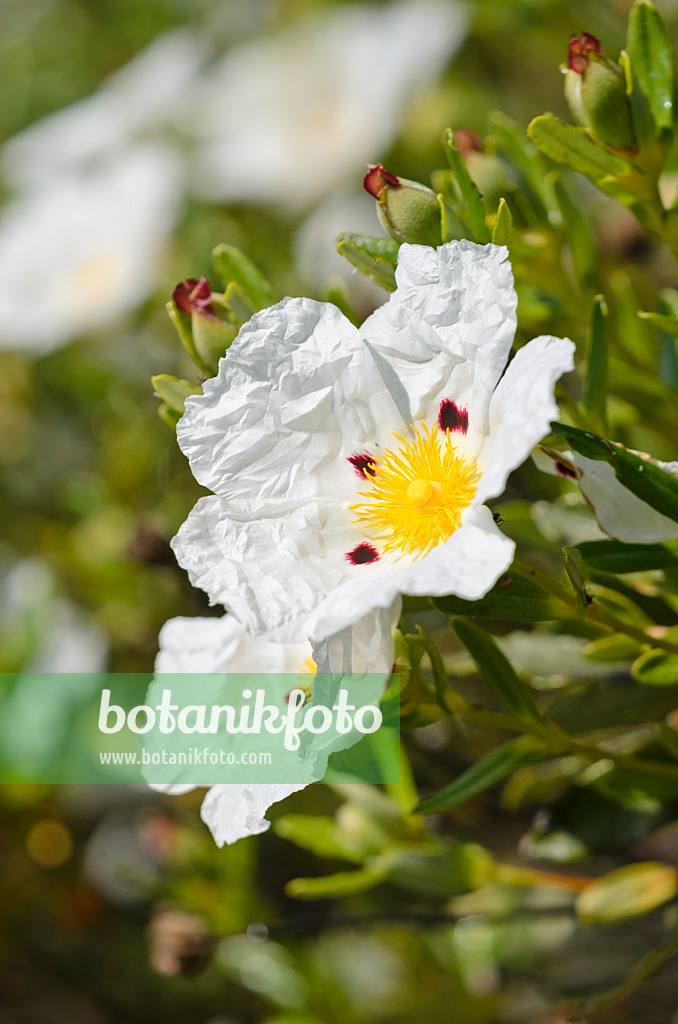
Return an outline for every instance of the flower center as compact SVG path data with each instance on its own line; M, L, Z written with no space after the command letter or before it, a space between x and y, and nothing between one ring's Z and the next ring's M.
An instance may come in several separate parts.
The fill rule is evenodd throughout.
M415 439L407 440L395 434L401 445L396 451L386 450L376 463L371 490L358 493L367 500L351 507L358 515L354 521L387 537L384 551L398 549L410 555L420 555L448 539L461 525L461 513L472 501L480 476L475 465L459 457L447 431L442 442L435 428L431 431L422 423L421 433L414 427Z

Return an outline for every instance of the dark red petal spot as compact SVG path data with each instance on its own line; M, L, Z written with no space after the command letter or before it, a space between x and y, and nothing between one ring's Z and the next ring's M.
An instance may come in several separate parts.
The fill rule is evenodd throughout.
M367 543L363 543L358 545L351 551L346 554L346 558L352 565L367 564L375 561L379 559L379 554L373 546Z
M559 475L571 479L577 480L578 478L576 471L566 464L557 460L554 464L555 471Z
M438 421L438 426L441 431L458 431L466 434L468 427L468 413L467 409L458 407L455 403L445 398L441 403Z
M381 164L375 165L368 165L368 171L363 180L363 186L367 192L375 198L378 198L382 190L387 184L393 187L400 187L400 181L397 176L385 170Z
M368 453L355 453L347 458L358 475L363 478L372 477L376 476L376 460Z

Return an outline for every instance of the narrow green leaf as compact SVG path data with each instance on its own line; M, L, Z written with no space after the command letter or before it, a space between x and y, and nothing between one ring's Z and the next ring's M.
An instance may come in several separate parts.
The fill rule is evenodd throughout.
M532 582L517 575L507 574L482 598L475 601L467 601L452 595L431 599L434 606L448 615L478 617L519 621L540 621L554 619L570 613L567 606L542 590Z
M671 686L678 685L678 656L659 649L651 649L642 654L632 665L631 672L636 681L644 685L657 686Z
M627 46L632 76L648 105L655 127L657 136L664 142L670 142L673 132L673 76L671 44L664 24L654 5L647 0L636 0L630 12L628 24Z
M671 959L678 953L678 937L672 935L642 958L635 966L620 985L602 994L587 1000L578 1007L575 1015L571 1017L572 1024L594 1024L596 1017L601 1013L633 993L652 977Z
M173 409L183 415L185 400L188 396L202 393L202 388L187 381L162 373L151 378L151 382L155 391L162 400Z
M662 332L665 332L673 336L678 336L678 320L671 315L653 312L639 311L638 316L642 319L647 321Z
M587 645L583 650L584 655L594 662L606 663L624 661L636 658L642 649L641 643L625 635L616 633L598 638Z
M526 685L518 676L509 661L492 638L483 630L464 619L453 619L451 624L457 635L477 664L481 674L496 696L511 713L524 720L534 723L543 724L544 718Z
M489 852L482 846L470 843L460 843L450 846L424 844L402 843L387 848L377 862L389 867L389 881L407 890L430 897L447 898L476 890L491 880L495 873L495 861Z
M387 290L391 291L395 290L395 272L399 243L392 239L376 238L353 233L342 233L336 237L336 246L338 253L344 257L355 267Z
M521 768L544 759L549 756L550 751L547 745L528 737L520 737L497 748L470 766L464 773L443 789L423 799L414 810L416 813L427 814L437 813L458 806Z
M574 547L569 547L565 546L563 552L566 572L575 592L577 603L577 611L580 616L584 615L590 599L586 589L586 571L583 558L580 552Z
M382 882L388 876L388 869L384 866L375 865L348 872L342 872L318 878L300 878L294 879L287 883L285 890L288 895L294 898L309 900L331 898L339 898L363 892L373 888Z
M440 705L447 714L455 714L455 709L453 705L455 697L458 703L459 699L458 694L452 694L448 689L448 676L444 666L443 660L437 645L426 635L421 627L417 626L417 634L429 658L437 697Z
M668 542L660 544L627 544L611 539L607 540L580 542L577 547L587 564L595 570L617 574L667 568L678 566L678 541Z
M656 465L648 458L643 458L634 454L622 445L559 422L555 422L550 425L553 433L566 439L571 447L584 456L593 460L606 462L612 466L619 482L657 511L678 523L678 478Z
M365 851L346 831L341 829L334 817L321 815L287 814L277 819L273 827L276 834L302 848L308 850L318 857L344 859L360 863L364 860Z
M501 112L492 112L489 120L491 133L497 145L508 157L514 174L518 170L522 194L527 193L526 197L537 221L543 221L559 210L548 178L546 164L539 150L528 137L524 129Z
M548 157L574 171L578 171L590 178L598 184L608 178L618 178L640 170L637 166L622 156L613 153L600 144L593 141L584 128L573 126L549 114L536 117L528 127L528 136Z
M222 244L213 249L212 258L216 271L226 290L231 282L236 282L249 297L257 310L264 308L272 304L274 300L270 286L263 275L249 258L240 250L234 246Z
M494 225L492 231L492 243L498 245L508 245L512 229L513 219L510 209L505 199L501 198L498 207Z
M550 178L561 214L563 230L571 253L575 271L580 286L584 289L596 288L599 276L599 259L596 241L591 226L591 221L589 217L584 216L578 204L573 201L559 173L551 172Z
M182 415L175 409L164 403L163 403L157 407L158 414L165 424L173 430L176 430L176 426Z
M230 313L237 326L241 326L248 321L257 310L257 308L249 295L237 281L231 281L226 288L223 297L223 304L228 313Z
M472 232L468 229L449 204L445 199L442 193L438 193L437 197L440 209L441 237L443 242L447 242L452 240L465 239L474 240Z
M466 219L475 241L482 244L490 241L485 219L484 207L482 197L470 174L465 160L461 152L457 148L454 141L454 133L449 129L445 134L443 143L448 162L457 183L466 214Z
M607 365L608 361L608 330L607 326L608 312L607 304L603 295L598 295L593 300L587 346L587 370L584 391L584 405L598 430L605 434L606 428Z

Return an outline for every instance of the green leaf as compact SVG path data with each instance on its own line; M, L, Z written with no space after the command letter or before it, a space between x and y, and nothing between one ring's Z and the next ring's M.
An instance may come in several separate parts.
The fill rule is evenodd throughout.
M473 240L472 234L445 199L442 193L437 194L440 211L441 235L443 242L459 239L466 239Z
M507 619L517 621L540 621L558 618L569 613L568 607L530 581L517 575L507 574L481 599L474 601L467 601L452 595L434 598L432 602L435 607L449 615L479 617L494 619Z
M276 834L319 857L345 859L359 863L363 861L365 852L359 843L351 842L350 837L340 827L335 819L330 816L297 814L287 814L277 819L273 826Z
M605 433L606 429L607 366L608 358L608 331L607 327L608 307L603 295L597 295L593 301L587 346L587 369L584 390L584 406L598 429Z
M223 297L223 305L229 314L230 313L235 323L239 326L247 322L256 311L256 308L247 292L235 281L231 281L226 288Z
M636 681L644 685L657 686L671 686L678 685L678 655L659 649L651 649L642 654L632 665L631 672Z
M611 539L580 542L577 547L586 563L595 570L617 574L642 571L659 570L678 565L678 541L655 544L628 544Z
M479 191L469 172L465 159L454 143L454 133L449 129L445 134L443 143L448 162L457 183L466 214L466 219L473 236L472 240L482 244L489 242L489 236L486 224L483 201Z
M593 661L604 663L626 661L637 657L642 648L639 642L623 634L613 634L601 637L588 644L583 650L584 655Z
M183 415L185 404L185 400L188 396L202 393L202 388L187 381L162 373L151 378L151 382L156 393L169 407Z
M593 141L584 128L573 126L549 114L536 117L528 127L528 134L531 140L550 158L556 162L585 175L598 184L609 179L622 178L632 172L639 173L639 167L620 155L611 152L599 143Z
M673 336L678 336L678 320L670 315L644 311L639 311L638 316L642 319L647 321L662 332L665 332Z
M547 168L539 150L530 140L522 127L500 112L493 112L490 117L490 129L498 147L506 153L512 166L513 173L518 170L520 179L521 191L528 193L527 197L538 221L543 220L558 212L557 204L547 174Z
M648 458L642 458L634 454L622 445L600 437L588 432L555 421L551 426L553 433L567 440L568 444L580 454L589 459L606 462L611 465L619 482L657 511L678 523L678 478L657 466Z
M513 221L512 215L509 207L505 199L501 198L498 207L494 225L492 231L492 243L498 245L508 245L512 229Z
M193 362L208 376L212 376L212 369L202 359L197 350L193 339L192 324L192 317L179 310L172 299L166 305L167 312L178 334L181 341Z
M566 572L575 592L577 603L577 611L580 616L584 615L590 599L586 589L586 572L583 558L580 552L576 548L565 546L563 550L565 566Z
M656 862L643 862L623 866L597 879L585 888L576 898L575 905L577 916L586 923L611 923L648 913L674 897L678 886L678 876L674 867Z
M231 245L221 244L212 251L212 258L216 271L226 290L232 281L237 283L251 300L257 310L264 308L272 304L274 300L270 286L263 275L249 258L239 249Z
M378 863L389 868L389 880L400 887L425 896L437 898L447 898L476 890L493 878L495 871L495 860L484 847L470 843L458 843L450 847L415 844L395 844L378 857Z
M160 417L172 430L176 430L176 427L181 415L177 410L164 403L162 403L157 410Z
M338 253L344 257L355 267L387 290L391 291L395 290L395 272L399 243L393 239L375 238L353 233L340 233L336 239L336 246Z
M520 737L497 748L470 766L465 772L446 787L420 801L414 809L415 813L432 814L458 806L519 769L549 757L550 748L544 743L529 737Z
M602 1012L633 993L658 972L678 951L678 938L672 935L642 958L635 966L620 985L602 994L587 1000L578 1007L575 1015L571 1017L572 1024L593 1024L594 1019Z
M628 24L627 47L633 84L637 83L639 90L649 109L657 137L666 143L670 142L673 132L673 74L671 45L664 23L652 3L647 0L636 0L630 12ZM632 91L631 98L635 116L639 100Z
M584 216L578 204L573 201L559 173L555 171L549 175L561 215L564 232L571 254L575 272L581 288L596 288L599 276L599 260L596 241L592 232L590 218Z
M308 900L345 897L366 891L373 888L385 880L388 874L388 869L385 865L373 864L364 868L348 872L342 872L318 878L296 878L287 883L285 891L290 897Z
M496 696L511 713L524 720L542 725L544 721L543 715L530 693L526 685L518 676L509 661L492 638L483 630L464 619L453 619L451 624L457 635L477 664L481 674Z

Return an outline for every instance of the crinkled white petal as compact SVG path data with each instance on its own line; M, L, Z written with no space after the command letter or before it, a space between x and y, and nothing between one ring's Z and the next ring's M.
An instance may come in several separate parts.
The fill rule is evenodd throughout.
M202 804L201 817L210 829L218 847L235 842L250 835L257 835L270 829L270 822L263 817L271 805L304 788L306 784L263 784L249 785L221 784L210 787Z
M178 218L181 195L180 170L172 150L151 144L135 147L89 173L75 173L55 178L11 203L0 216L0 348L15 347L38 353L46 352L138 305L147 298L157 282L165 243Z
M401 613L402 601L399 594L388 608L378 607L371 610L354 624L331 635L325 636L312 646L318 673L350 672L355 673L390 673L394 658L394 644L393 633Z
M253 506L211 496L200 499L171 543L179 564L188 571L191 582L209 595L211 603L225 605L251 634L283 643L302 641L311 635L308 626L309 616L326 597L342 585L355 581L358 589L376 587L382 577L400 576L412 560L383 557L371 564L352 565L346 555L366 539L363 531L352 523L353 514L340 503L274 501L260 502ZM371 607L392 604L398 591L397 586L386 600L377 599ZM353 623L368 609L356 609ZM323 635L343 629L346 622Z
M190 397L176 435L198 481L224 497L256 501L269 498L312 497L336 500L355 500L357 475L348 457L367 448L374 452L376 442L406 428L368 350L356 329L334 305L294 297L262 311L243 327L220 366L218 376L204 383L204 394Z
M160 37L121 69L109 77L94 94L43 118L7 141L0 150L0 173L13 186L23 189L89 162L118 153L133 137L151 129L156 131L162 123L172 119L177 103L196 76L202 61L203 47L189 30L180 29Z
M448 399L469 412L469 430L466 439L459 438L473 458L479 450L486 432L490 398L507 362L516 328L516 295L506 248L458 240L434 249L425 246L401 245L396 273L397 291L363 323L360 331L377 355L378 364L407 424L418 424L421 419L431 426L438 420L441 400Z
M312 654L311 646L308 642L295 644L276 644L251 637L231 614L218 617L177 617L170 620L162 627L159 637L159 650L155 665L155 673L211 673L230 672L235 673L262 672L290 673L297 671Z
M186 104L186 122L199 144L191 181L198 195L211 200L277 202L296 208L309 207L340 184L355 180L356 167L377 159L387 149L398 130L401 112L420 86L434 80L463 40L468 19L462 6L448 0L405 0L387 5L351 4L296 21L275 36L240 45L230 51Z
M567 457L577 471L581 490L592 509L601 528L609 535L626 543L658 543L678 539L678 523L661 514L622 485L616 477L613 467L606 462L587 459L577 453L568 452Z
M439 596L454 594L466 600L476 600L485 595L512 562L515 544L497 529L487 507L470 508L464 517L463 524L446 542L435 547L423 558L406 562L400 571L395 564L390 573L380 578L355 578L329 593L327 599L318 606L309 621L309 634L316 643L322 638L339 632L376 608L389 609L400 593L418 596Z
M154 670L159 673L186 672L293 672L311 655L311 644L273 644L249 637L231 614L217 618L178 617L167 622L159 635L160 648ZM209 787L200 812L219 846L266 831L271 825L263 816L272 804L305 787L305 783L293 784L220 784ZM393 632L400 610L399 598L391 608L366 616L355 628L325 640L312 651L319 671L330 673L355 672L383 673L386 683L393 662ZM151 788L174 796L198 788L189 784L155 784Z
M544 336L533 340L518 351L496 389L490 403L489 432L480 456L480 464L483 474L476 493L476 500L483 501L502 494L509 474L526 459L532 449L549 431L551 422L559 414L554 395L554 385L561 375L573 369L575 347L570 340Z

